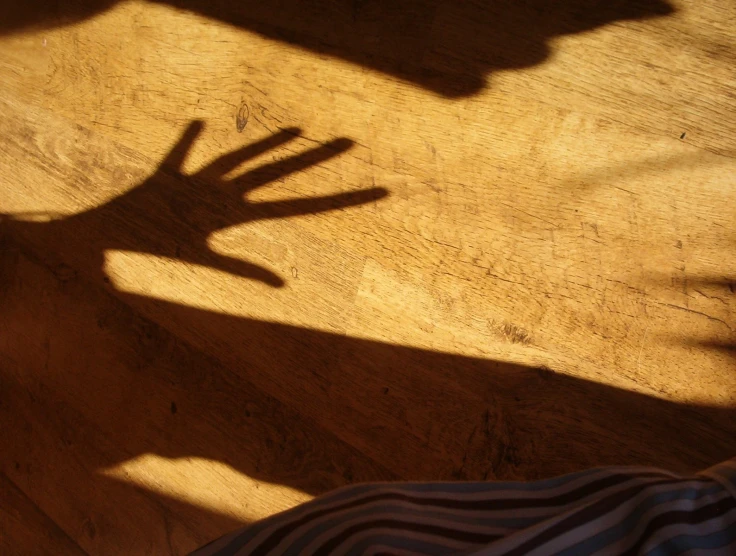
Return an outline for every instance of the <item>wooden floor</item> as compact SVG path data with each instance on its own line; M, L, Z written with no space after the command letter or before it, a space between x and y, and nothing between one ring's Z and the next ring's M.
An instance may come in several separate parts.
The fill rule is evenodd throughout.
M4 4L0 34L0 553L182 554L222 533L351 482L404 479L533 479L604 464L648 464L688 473L736 453L736 23L729 3L716 0L522 0L277 1L171 0L156 2L92 0L52 3L32 0Z

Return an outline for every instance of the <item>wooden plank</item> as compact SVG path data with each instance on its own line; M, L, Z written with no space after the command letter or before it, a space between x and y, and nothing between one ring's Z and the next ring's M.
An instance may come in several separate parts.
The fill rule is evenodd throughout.
M226 516L210 516L205 512L197 512L176 501L152 496L133 484L113 481L98 472L124 456L119 448L69 405L41 398L8 379L4 373L2 387L2 406L0 410L4 426L2 432L3 449L2 469L50 519L85 551L92 554L106 551L146 553L183 553L208 540L201 532L210 528L217 530L218 517L220 528L231 528L237 523Z
M69 267L57 261L48 269L27 259L8 238L2 243L2 316L0 328L0 359L3 377L1 410L3 455L0 467L84 549L94 553L113 547L124 552L183 553L239 525L286 509L317 494L352 481L386 480L394 476L256 389L241 372L228 371L102 292L97 293Z
M658 402L650 393L636 394L588 380L571 379L561 375L549 384L539 379L549 374L540 366L517 365L498 360L457 356L350 337L234 315L209 307L197 308L166 300L168 292L193 292L185 274L170 273L164 283L133 255L125 254L128 268L135 269L137 291L130 291L125 279L107 264L101 273L101 254L110 240L113 246L149 236L136 229L169 208L158 203L152 215L144 197L126 204L106 205L80 215L47 223L9 222L9 228L42 256L57 254L73 268L102 287L109 271L116 296L136 310L221 362L231 372L245 373L248 381L344 440L399 476L432 479L460 476L471 478L533 477L603 463L644 461L691 469L695 461L705 465L729 454L729 412L718 410L719 403ZM524 330L499 322L495 333L505 335L507 343L526 349L529 342ZM169 186L170 177L161 176L143 187L177 187L184 202L191 193L191 185L182 180ZM687 433L680 431L675 439L667 431L673 419L691 423ZM182 224L177 240L186 244L197 230ZM706 452L691 449L704 434L712 438ZM74 237L91 238L83 245L73 242ZM617 423L612 433L602 434L611 423ZM208 294L223 287L211 282ZM507 462L511 447L519 453ZM66 131L62 125L57 127L57 138ZM571 399L577 400L575 408L567 408ZM128 223L122 215L136 218ZM391 295L380 298L392 303ZM385 276L381 284L392 284ZM712 331L722 325L714 321ZM638 387L646 393L646 383ZM157 227L145 230L155 234Z
M653 464L688 472L733 455L736 392L732 239L736 143L734 21L722 1L642 0L631 2L457 2L402 0L398 3L282 0L272 3L178 0L156 2L79 0L48 11L32 0L19 4L0 23L0 232L9 234L0 268L0 410L4 452L0 469L68 535L89 552L182 552L240 523L260 518L339 484L371 479L534 478L607 463Z
M184 114L194 114L232 129L242 100L248 100L243 85L250 84L268 93L272 105L290 97L302 105L293 118L303 121L314 104L329 102L329 117L313 115L330 127L339 121L355 126L352 115L366 113L365 104L378 108L421 98L421 110L401 111L406 120L424 120L424 131L450 123L498 128L499 114L521 103L531 111L545 111L544 106L594 113L650 133L675 139L685 131L693 143L721 153L734 153L732 103L734 42L728 8L714 0L699 3L695 10L688 1L658 0L607 3L605 7L576 0L550 6L540 1L448 4L430 0L406 0L389 5L369 1L358 7L340 0L321 0L306 7L296 0L282 0L271 10L256 2L233 4L225 1L173 0L156 4L145 2L76 2L87 9L67 8L68 19L82 22L55 30L52 18L43 30L22 35L29 41L21 44L22 27L16 23L8 57L16 61L3 77L25 95L83 122L94 122L119 138L127 137L145 149L166 144ZM471 97L483 108L481 120L463 104L442 102L447 98ZM24 11L31 20L50 14L48 10L32 9L33 1ZM42 72L27 72L39 58L48 60Z
M6 554L48 554L52 553L79 556L86 554L16 486L2 473L0 473L0 550Z

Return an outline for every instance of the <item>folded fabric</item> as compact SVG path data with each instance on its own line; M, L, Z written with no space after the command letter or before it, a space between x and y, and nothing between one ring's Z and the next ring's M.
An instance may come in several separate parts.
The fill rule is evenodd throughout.
M477 554L481 555L618 554L736 554L736 458L688 478L656 468L618 467L600 468L535 482L380 483L345 487L220 538L194 552L196 556L331 554L340 555L414 555Z

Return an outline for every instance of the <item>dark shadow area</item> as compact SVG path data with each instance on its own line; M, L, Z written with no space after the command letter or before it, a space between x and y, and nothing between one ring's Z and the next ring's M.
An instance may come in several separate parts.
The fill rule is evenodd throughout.
M665 16L674 12L673 7L665 0L402 0L392 2L377 0L275 0L270 2L215 0L160 0L176 8L192 12L277 40L321 54L336 57L413 83L447 97L467 96L480 91L493 71L527 68L544 62L551 54L551 41L557 37L588 31L614 22ZM0 16L0 31L9 32L35 26L56 26L84 19L115 5L115 0L76 0L69 2L31 0L21 3L3 0Z
M232 519L103 477L96 471L147 453L170 458L200 457L225 463L247 476L317 494L350 482L399 479L446 480L534 479L605 464L657 465L678 471L693 471L733 456L736 408L679 404L573 377L552 370L436 352L212 312L110 289L101 266L106 249L130 249L207 265L278 287L282 280L267 269L220 257L204 248L207 235L220 227L265 217L276 218L353 206L380 198L386 192L377 188L352 194L259 205L243 204L242 193L345 151L345 140L322 145L301 155L263 166L230 183L220 178L241 161L289 139L282 133L223 157L191 178L176 172L199 127L194 125L152 178L114 201L85 213L46 224L4 219L0 224L0 336L4 353L0 359L0 408L16 420L4 432L13 436L13 461L3 463L15 484L24 485L39 473L74 482L52 455L76 451L90 496L108 496L138 520L132 530L148 531L161 525L148 517L165 508L196 533L200 543L237 525ZM35 442L31 432L51 429L46 443ZM71 495L86 497L87 491L75 487Z

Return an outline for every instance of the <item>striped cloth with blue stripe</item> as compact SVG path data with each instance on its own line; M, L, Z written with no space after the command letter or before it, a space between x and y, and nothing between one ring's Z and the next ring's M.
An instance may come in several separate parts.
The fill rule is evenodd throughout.
M435 555L458 554L499 555L646 554L653 555L686 554L736 554L736 459L717 465L690 478L653 468L617 467L599 468L542 481L532 482L383 483L348 486L223 537L194 552L196 556L337 554L342 555Z

